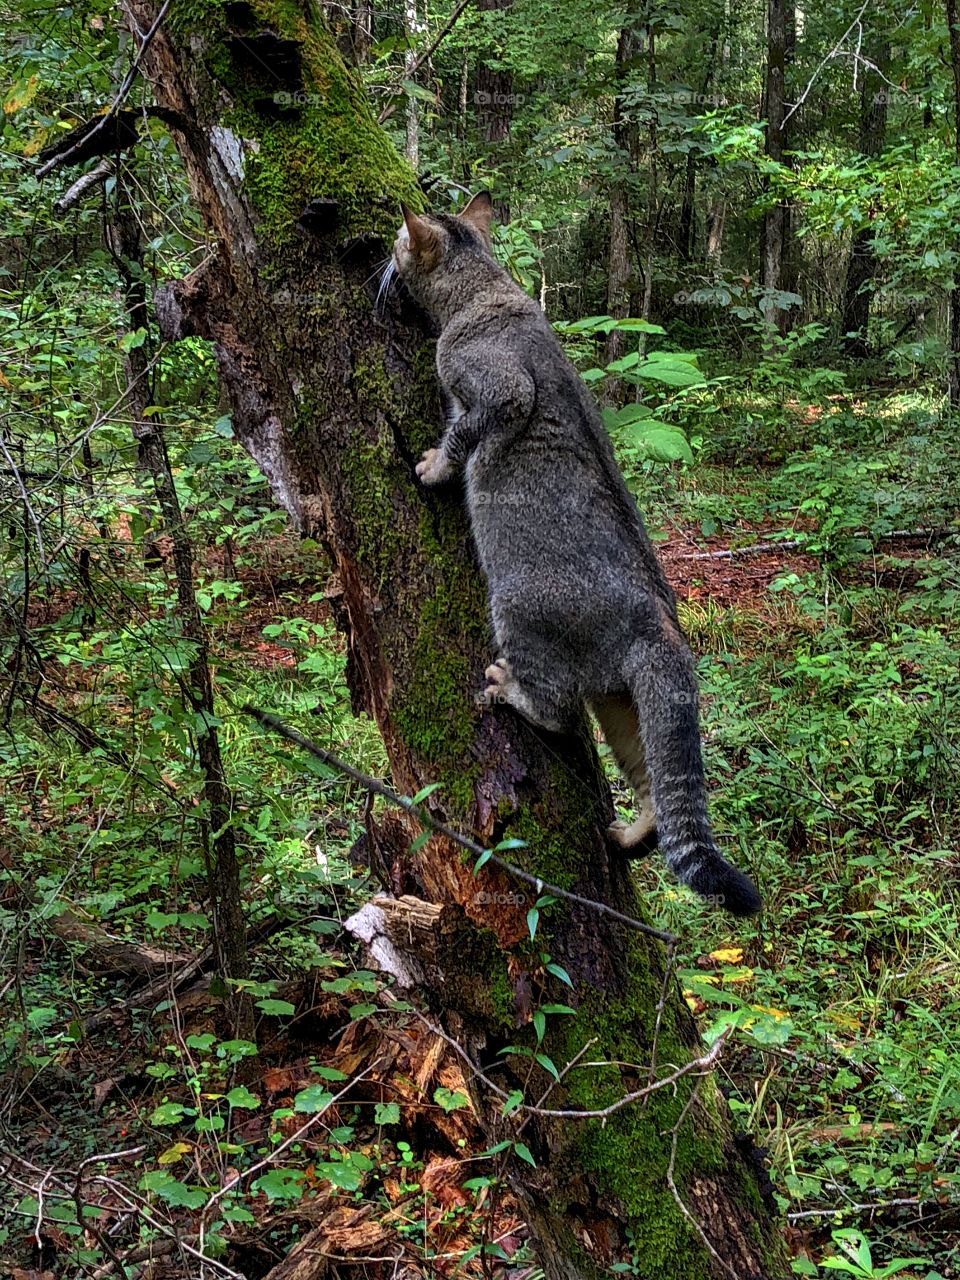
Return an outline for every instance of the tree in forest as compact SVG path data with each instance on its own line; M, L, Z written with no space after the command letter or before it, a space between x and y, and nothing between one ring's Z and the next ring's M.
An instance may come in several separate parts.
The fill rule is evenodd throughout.
M776 165L784 164L788 143L789 116L786 99L786 74L795 41L795 16L793 0L767 0L767 60L762 114L765 121L764 148L767 159ZM782 333L789 327L789 311L779 301L776 295L792 291L792 243L790 207L784 200L778 199L767 205L761 225L760 266L760 282L768 292L768 299L764 305L767 322Z
M479 710L475 700L489 656L484 591L457 496L422 492L413 481L413 463L435 440L440 413L428 334L397 298L374 314L375 270L393 239L400 199L416 209L424 204L414 176L393 151L322 21L308 5L123 2L128 25L144 39L139 59L180 152L215 249L193 274L161 290L155 300L162 331L171 341L195 334L212 341L237 437L259 464L297 530L324 543L337 574L338 592L331 602L348 643L348 680L356 709L369 712L382 732L396 787L482 847L508 849L528 878L518 881L496 860L475 871L456 840L440 832L424 844L409 813L368 814L367 852L392 896L379 904L389 938L419 972L421 993L471 1063L472 1086L484 1128L529 1224L548 1280L592 1280L631 1256L640 1274L680 1280L698 1276L780 1277L786 1268L751 1144L736 1136L708 1067L717 1053L698 1056L698 1034L672 974L672 941L645 923L627 863L604 840L613 807L586 724L567 741L548 741L508 714ZM586 1049L608 1069L575 1067Z
M861 358L868 353L868 329L871 303L870 286L878 268L873 229L869 225L858 228L853 234L844 285L841 318L841 329L848 354ZM890 90L888 86L889 42L877 40L861 72L859 150L866 159L874 159L880 155L885 144Z

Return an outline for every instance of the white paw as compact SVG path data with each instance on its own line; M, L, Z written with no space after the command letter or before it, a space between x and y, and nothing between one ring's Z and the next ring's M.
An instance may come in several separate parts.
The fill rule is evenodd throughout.
M433 448L425 451L420 462L416 466L416 475L423 485L434 485L444 482L452 473L452 468L441 449Z
M513 679L511 670L508 661L504 658L500 658L485 669L485 678L490 682L484 690L481 696L482 704L488 706L507 704L506 687Z

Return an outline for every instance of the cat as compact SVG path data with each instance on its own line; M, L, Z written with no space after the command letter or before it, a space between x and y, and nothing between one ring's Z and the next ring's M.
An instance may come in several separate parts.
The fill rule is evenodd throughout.
M710 829L698 726L698 696L693 660L679 626L675 599L618 466L595 403L540 308L495 260L490 242L491 198L482 191L457 215L404 213L384 287L396 275L439 327L436 369L450 408L439 446L425 452L415 471L423 486L441 485L463 472L471 528L487 584L498 657L486 670L486 704L506 704L547 732L563 732L588 705L637 800L637 819L611 825L609 838L633 855L658 844L675 877L706 899L740 916L757 912L762 904L754 882L722 857Z

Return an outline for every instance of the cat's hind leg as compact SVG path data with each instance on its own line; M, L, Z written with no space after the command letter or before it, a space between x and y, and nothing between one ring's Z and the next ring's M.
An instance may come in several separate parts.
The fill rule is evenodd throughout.
M603 732L605 740L616 760L621 772L635 793L637 816L631 824L618 819L609 826L608 833L611 840L634 857L641 856L652 851L657 842L656 820L638 715L629 693L592 698L591 705Z

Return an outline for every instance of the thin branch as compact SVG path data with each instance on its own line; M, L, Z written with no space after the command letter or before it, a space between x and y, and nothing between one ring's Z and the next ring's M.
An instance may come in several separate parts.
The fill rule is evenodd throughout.
M431 58L443 40L451 30L472 0L461 0L440 30L428 48L419 55L404 72L404 78L408 80L413 79L420 67ZM381 112L378 118L378 124L382 124L394 114L397 104L395 100Z
M549 1119L570 1119L575 1120L606 1119L626 1107L676 1083L685 1076L696 1073L705 1074L715 1066L732 1028L726 1028L706 1053L674 1070L670 1075L660 1078L638 1090L632 1091L605 1108L589 1110L583 1109L551 1109L531 1104L522 1103L516 1107L516 1111ZM511 1095L487 1076L473 1061L465 1049L452 1037L414 1008L414 1013L427 1028L449 1045L469 1067L474 1078L478 1079L500 1098L507 1099Z
M266 1156L245 1170L236 1174L222 1187L210 1197L204 1209L204 1217L217 1201L262 1169L274 1164L279 1156L302 1138L312 1126L318 1122L325 1114L361 1080L370 1075L382 1063L378 1057L369 1067L353 1078L318 1111L310 1115L307 1121Z
M786 539L781 541L766 541L739 547L708 552L686 553L675 558L679 560L715 560L770 553L778 551L804 549L806 544L800 539ZM855 538L868 539L875 541L888 541L917 539L942 540L955 535L955 531L948 528L922 528L917 530L899 529L873 535L869 530L855 530L851 536Z
M736 1271L722 1258L705 1233L703 1228L683 1201L675 1182L674 1175L680 1129L698 1094L700 1081L696 1081L672 1131L671 1152L666 1177L669 1188L679 1209L713 1258L733 1280L741 1280ZM717 1040L714 1047L721 1042Z
M902 1207L916 1207L922 1210L923 1206L919 1197L905 1197L871 1203L859 1203L843 1204L830 1208L818 1209L794 1212L786 1215L788 1223L824 1217L831 1217L844 1213L855 1213L875 1212L891 1208Z
M801 96L785 115L783 122L784 126L800 107L809 95L820 74L829 61L841 52L843 44L854 29L860 24L864 14L870 6L871 0L865 0L856 16L834 47L827 53L815 70Z
M332 768L352 779L361 786L414 816L423 824L477 857L483 858L509 874L535 887L538 894L545 893L575 903L670 945L676 942L675 936L669 932L646 924L603 904L563 889L521 869L435 818L426 809L377 780L357 770L272 714L246 704L241 710L267 728L299 746Z
M65 152L54 156L36 171L39 179L57 167L65 163L83 146L87 145L90 138L103 129L117 114L121 105L129 93L139 71L140 63L166 15L173 0L165 0L153 23L145 35L141 44L113 102L94 127Z
M107 181L114 174L115 166L113 157L104 157L93 169L81 175L67 190L63 195L54 201L53 208L55 213L62 214L81 201L91 189Z

